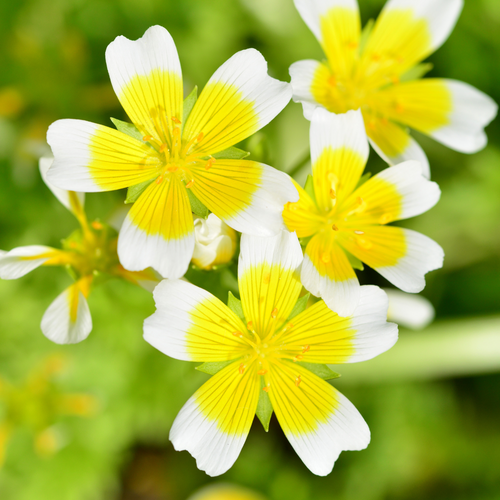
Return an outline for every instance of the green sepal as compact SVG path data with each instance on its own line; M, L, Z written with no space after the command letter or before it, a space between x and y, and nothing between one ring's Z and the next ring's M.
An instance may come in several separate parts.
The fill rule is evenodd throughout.
M362 271L364 270L364 266L362 262L356 257L350 253L349 252L345 252L351 266L355 269Z
M366 24L362 31L360 38L359 47L359 51L360 55L363 52L367 42L371 34L374 24L374 19L370 19Z
M298 362L298 364L310 371L319 377L324 380L328 380L335 379L341 377L340 373L335 372L329 368L326 364L322 364L302 362Z
M135 125L130 123L119 120L111 117L111 120L115 126L117 130L139 141L143 142L143 135Z
M287 321L290 320L305 310L307 306L307 303L310 297L310 293L308 293L298 299L287 320Z
M127 204L134 203L146 189L153 181L155 179L151 179L135 185L128 188L127 193L126 199L124 203Z
M241 149L237 148L233 146L212 155L211 156L216 159L243 159L249 156L250 153Z
M207 218L209 214L209 210L194 194L191 189L186 189L191 207L192 212L199 217L203 218Z
M416 80L421 78L429 72L433 67L433 63L422 63L415 66L410 69L400 77L400 82L404 82Z
M273 408L268 394L266 391L262 390L265 384L265 380L264 377L260 377L261 381L261 387L256 414L262 425L265 431L268 432L269 428L270 420L272 416L273 412Z
M370 179L372 175L371 172L366 172L365 174L361 176L355 188L356 190Z
M314 188L314 184L312 175L308 174L304 187L304 189L314 202L316 203L316 198Z
M228 360L230 361L212 362L207 362L195 367L195 369L204 373L206 373L210 375L214 375L224 368L230 364L234 362L234 360Z
M197 86L195 86L191 92L186 98L183 103L183 124L185 124L197 100Z
M228 293L228 307L244 322L245 322L245 318L242 307L241 302L241 301L234 296L230 290Z

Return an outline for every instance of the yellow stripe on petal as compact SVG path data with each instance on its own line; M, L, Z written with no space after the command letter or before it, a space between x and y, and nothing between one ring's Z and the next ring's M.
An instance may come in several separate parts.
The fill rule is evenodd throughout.
M203 90L192 111L184 128L183 135L187 142L202 133L202 138L193 149L193 153L200 154L204 153L211 154L221 151L239 142L255 132L259 129L259 117L254 108L254 102L245 97L237 86L222 82L209 82Z
M450 114L453 110L452 93L444 81L437 79L425 79L423 80L412 81L390 86L377 93L377 99L373 101L374 107L383 115L393 120L425 133L430 133L450 123Z
M192 214L188 196L181 180L176 175L165 175L160 182L155 181L143 192L130 211L128 217L134 225L143 231L149 236L161 235L166 240L178 240L193 233L194 229Z
M285 206L283 212L283 219L287 227L292 233L294 230L299 238L307 237L316 233L324 223L324 216L319 212L315 203L307 193L296 181L292 179L293 183L299 194L299 201L294 203L288 202Z
M366 132L368 136L373 142L377 148L381 150L382 154L391 159L401 156L411 145L411 139L407 131L397 124L385 118L381 118L370 113L364 113L363 115L365 122Z
M366 161L357 151L347 147L342 147L337 149L325 148L313 165L313 175L314 187L317 203L320 209L327 211L340 204L351 194L359 180L364 169Z
M162 164L158 154L150 147L116 130L104 126L96 125L94 133L90 138L88 148L90 157L87 167L94 182L103 190L115 190L141 183L153 178L157 174L157 170Z
M370 267L375 268L393 266L403 259L407 253L407 244L403 228L389 226L362 226L357 230L357 234L353 232L342 232L339 242L345 249Z
M331 68L335 76L343 79L351 76L353 66L358 56L360 36L360 19L358 10L342 7L335 7L320 16L320 26L322 38L322 46L328 59Z

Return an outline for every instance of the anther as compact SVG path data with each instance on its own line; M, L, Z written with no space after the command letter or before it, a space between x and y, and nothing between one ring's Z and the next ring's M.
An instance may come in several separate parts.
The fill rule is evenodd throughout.
M232 335L237 337L242 338L243 336L241 332L237 331L233 332L232 331Z
M302 352L303 354L309 351L310 349L310 345L305 345L301 348L303 349Z
M269 393L270 388L269 386L265 386L261 389L263 389L263 391L267 393L268 391Z
M252 331L253 326L253 322L252 321L248 321L246 327L247 325L247 329L250 331Z
M360 230L356 230L355 229L354 234L359 235L363 235L364 233L365 232Z
M181 120L174 116L171 118L174 123L176 124L180 124L182 123Z
M180 168L176 165L172 164L168 166L167 170L170 172L174 172L178 170Z
M194 180L190 180L186 185L185 187L189 189L190 188L192 187L195 181Z
M153 140L153 136L149 135L145 135L147 136L143 136L142 140L145 142L149 142L149 141Z
M293 362L297 362L302 360L303 359L303 355L299 354L297 355L293 358Z
M164 143L162 144L161 144L160 148L160 152L165 152L163 151L168 150L168 145Z
M331 188L329 192L330 198L333 200L337 199L336 198L336 193L335 189Z
M278 313L278 309L276 308L274 308L271 313L271 318L274 319L277 317Z
M268 370L263 369L261 370L260 370L256 373L259 375L264 375L268 373Z
M245 366L242 362L239 366L239 373L242 374L243 374L245 370Z
M197 137L196 140L197 142L201 142L202 138L203 140L204 134L203 132L200 132Z
M97 230L101 230L103 229L103 225L99 222L97 221L93 221L91 224L92 227Z
M212 157L210 157L210 158L205 165L205 170L209 170L216 161L216 159Z
M285 332L292 329L294 327L293 323L289 323L284 327L283 332Z
M297 388L300 384L301 380L301 376L299 374L295 380L295 384Z
M332 226L332 230L337 231L339 230L337 226L335 225L337 224L333 224Z
M155 183L159 185L163 180L163 175L161 175L156 179Z

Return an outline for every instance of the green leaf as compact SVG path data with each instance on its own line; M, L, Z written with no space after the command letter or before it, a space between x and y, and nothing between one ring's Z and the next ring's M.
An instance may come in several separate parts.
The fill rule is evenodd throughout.
M421 78L430 71L433 67L433 63L423 63L415 66L410 69L400 77L400 81L403 82L416 80Z
M269 424L273 413L273 409L268 393L262 390L265 384L264 377L260 377L261 379L261 387L256 414L262 424L265 431L268 432L269 428Z
M230 290L228 293L228 307L244 322L245 322L245 318L241 304L241 301L234 296Z
M365 182L369 180L372 175L371 172L367 172L362 176L361 176L355 188L356 189L363 185Z
M184 101L183 106L183 125L186 122L197 100L197 86L195 86L191 93L188 95Z
M365 26L362 31L360 38L359 49L359 53L361 54L364 50L364 49L372 31L374 24L374 19L370 19Z
M302 362L298 362L298 364L310 371L324 380L329 380L341 377L341 375L334 371L329 368L326 364L322 364Z
M134 203L145 190L153 181L155 179L151 179L143 182L139 184L132 186L128 188L125 203L126 204Z
M348 252L345 252L346 255L352 267L355 269L362 271L364 270L364 266L362 262L356 257Z
M194 194L191 189L186 189L190 203L191 207L193 213L199 217L203 218L207 218L209 214L209 210Z
M305 310L310 296L310 293L305 294L305 295L298 299L287 320L287 321L290 320Z
M207 374L212 375L216 374L217 373L224 368L230 364L234 362L234 360L228 360L230 361L212 362L207 362L195 367L195 369Z
M128 135L133 138L143 142L143 135L135 125L130 123L124 122L120 120L110 117L111 120L115 126L119 131Z
M245 158L250 155L250 153L235 147L231 147L219 152L212 155L213 158L218 159L241 159Z
M304 188L304 189L314 202L316 203L316 200L314 188L313 177L310 175L308 175L306 181Z

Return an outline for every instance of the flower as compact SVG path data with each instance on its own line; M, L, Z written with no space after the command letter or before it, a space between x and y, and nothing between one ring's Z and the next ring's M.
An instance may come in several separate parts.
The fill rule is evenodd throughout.
M201 269L210 270L215 266L228 263L230 262L234 254L236 247L236 235L235 231L217 217L215 214L211 213L206 219L200 217L195 219L194 223L195 235L195 245L192 259L192 263Z
M372 28L369 24L361 34L359 10L356 0L294 0L299 13L320 43L327 57L326 62L307 60L294 63L290 68L295 102L302 102L306 118L310 119L315 106L321 106L335 113L361 108L367 134L374 149L391 165L410 159L421 161L424 175L429 176L429 166L425 153L409 134L406 127L417 130L460 152L473 153L483 148L487 141L483 128L496 116L497 106L491 98L469 85L455 80L436 78L420 79L432 65L419 63L438 48L446 40L454 26L462 8L463 0L389 0Z
M140 272L129 272L119 263L116 250L117 242L117 232L109 226L97 220L89 223L84 211L84 194L65 191L50 184L45 177L52 162L52 158L40 158L40 171L44 181L61 203L73 213L80 224L81 229L76 231L63 242L63 249L57 249L46 246L34 245L15 248L8 252L0 252L0 279L17 279L40 266L64 266L74 278L75 282L56 298L45 312L41 324L42 333L48 338L57 344L76 343L85 339L92 329L92 320L86 298L95 282L104 280L110 277L119 277L150 290L158 283L158 276L150 269Z
M310 131L312 170L312 186L308 193L298 185L300 201L286 204L283 214L288 229L307 241L301 279L306 289L323 300L341 316L350 315L356 306L361 293L359 283L353 267L362 268L361 262L370 266L400 289L414 293L421 291L425 285L424 274L442 266L443 252L440 246L422 234L406 229L385 225L390 222L415 216L429 210L438 200L441 194L438 185L423 177L419 163L411 160L388 168L363 183L360 179L368 157L368 144L360 111L351 111L341 115L336 115L318 107L313 113Z
M188 500L267 500L260 493L237 485L227 484L210 484L212 485L205 486L195 492L196 493L189 497Z
M396 323L401 326L415 330L423 329L433 321L435 314L434 308L429 300L420 295L410 295L395 289L390 289L384 288L384 292L387 294L389 302L388 313L388 319Z
M236 157L228 148L257 131L274 118L291 99L290 85L267 76L267 63L258 51L250 49L236 53L214 73L190 112L183 113L182 74L176 47L169 33L161 26L153 26L138 41L132 41L120 36L107 47L106 60L113 88L133 124L134 137L107 127L78 120L59 120L50 126L47 138L56 159L49 173L50 181L63 188L86 192L114 190L149 183L131 209L121 229L118 244L118 255L125 268L138 271L150 265L167 278L179 278L185 273L192 257L195 242L193 222L188 191L231 227L240 232L265 236L276 234L283 226L281 213L283 204L299 197L286 175L266 165Z
M239 455L259 405L272 407L286 436L301 459L312 472L319 475L329 474L341 450L358 450L367 447L370 438L368 426L353 405L335 389L312 371L326 363L338 364L369 359L390 348L397 340L397 326L386 322L387 297L379 288L372 286L362 287L360 303L351 318L341 318L320 301L294 316L293 311L302 289L298 272L303 258L297 235L284 231L277 236L265 238L242 235L238 271L238 277L241 300L240 316L208 292L184 281L164 279L154 291L157 311L144 322L144 339L162 352L174 358L197 362L218 363L220 370L191 397L178 414L171 429L170 438L176 450L187 450L196 458L198 467L211 476L222 474L230 468Z

